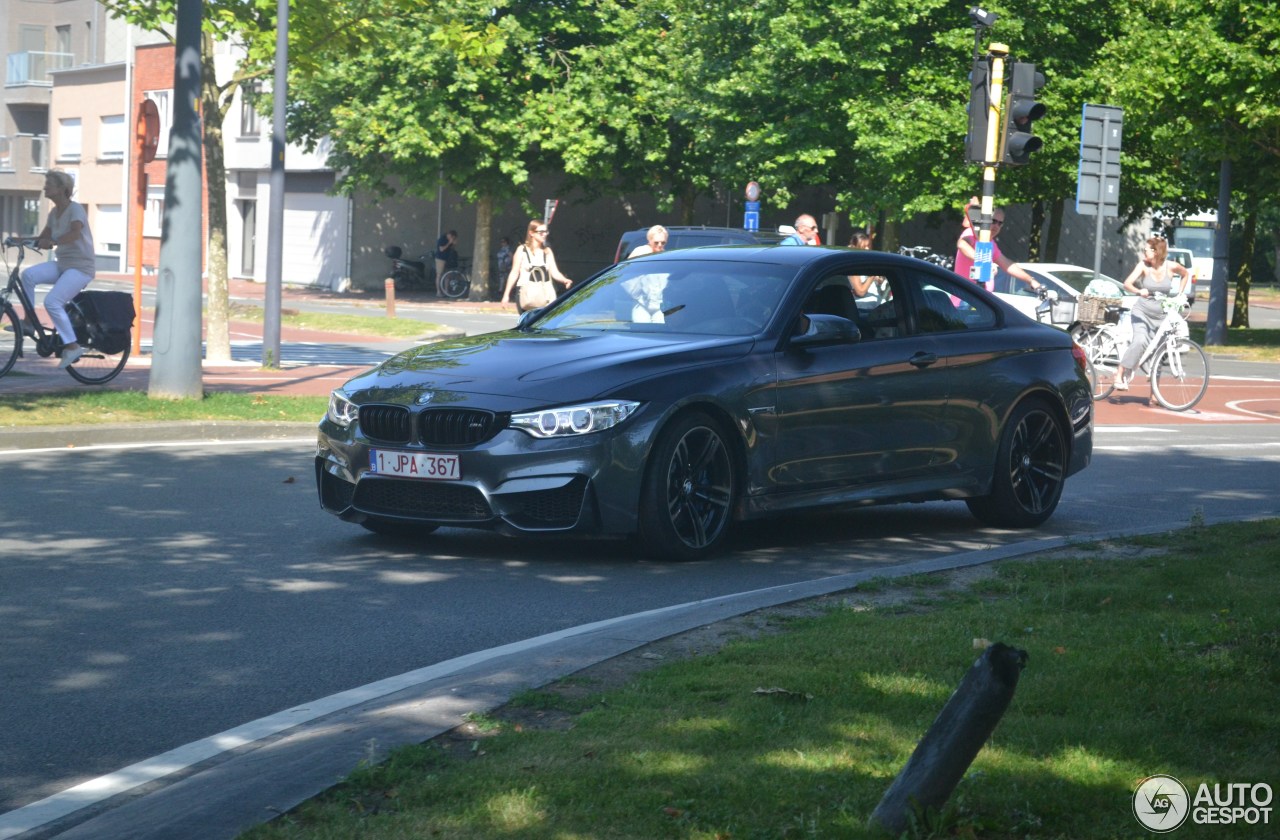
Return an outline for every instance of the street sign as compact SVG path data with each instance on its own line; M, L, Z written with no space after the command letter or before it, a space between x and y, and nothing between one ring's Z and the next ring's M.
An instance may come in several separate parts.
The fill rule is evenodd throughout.
M975 256L970 279L986 288L990 289L993 278L993 243L989 241L985 242L979 241L975 243Z
M759 231L759 223L760 201L746 201L744 204L744 229L751 231Z
M1123 109L1115 106L1085 104L1082 117L1076 212L1082 215L1119 216L1120 158L1123 122Z

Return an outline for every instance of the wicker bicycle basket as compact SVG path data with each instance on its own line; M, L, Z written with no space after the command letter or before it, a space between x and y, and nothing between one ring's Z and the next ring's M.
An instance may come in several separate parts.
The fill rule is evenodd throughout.
M1081 294L1077 299L1076 320L1085 323L1103 323L1107 318L1107 306L1119 302L1113 299L1099 296Z

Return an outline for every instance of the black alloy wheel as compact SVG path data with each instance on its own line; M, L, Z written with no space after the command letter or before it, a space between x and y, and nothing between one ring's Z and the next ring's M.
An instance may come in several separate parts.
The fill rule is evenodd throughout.
M990 494L966 500L969 510L982 522L996 527L1027 528L1040 525L1052 515L1060 500L1066 477L1067 439L1062 423L1047 405L1038 400L1021 403L1012 413L1002 433Z
M638 536L646 552L657 559L682 561L702 559L715 553L723 547L729 535L738 480L733 454L720 425L705 412L695 411L677 418L663 430L652 452L642 489Z

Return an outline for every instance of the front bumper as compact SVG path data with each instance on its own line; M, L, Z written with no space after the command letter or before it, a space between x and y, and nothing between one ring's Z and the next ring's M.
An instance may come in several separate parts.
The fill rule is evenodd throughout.
M326 421L321 427L315 460L316 482L321 508L347 521L360 522L368 518L490 530L514 534L560 532L617 535L635 532L643 463L642 447L635 435L611 431L578 439L537 440L517 430L504 430L489 441L473 448L458 450L461 479L452 482L378 475L368 470L370 444L329 434ZM421 447L393 447L409 451Z

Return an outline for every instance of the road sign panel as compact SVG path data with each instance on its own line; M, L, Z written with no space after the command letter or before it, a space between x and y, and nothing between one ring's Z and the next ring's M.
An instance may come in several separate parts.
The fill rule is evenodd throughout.
M1123 109L1115 106L1084 104L1082 120L1076 210L1081 215L1115 216L1119 214L1119 193L1121 168L1120 157L1123 129Z

